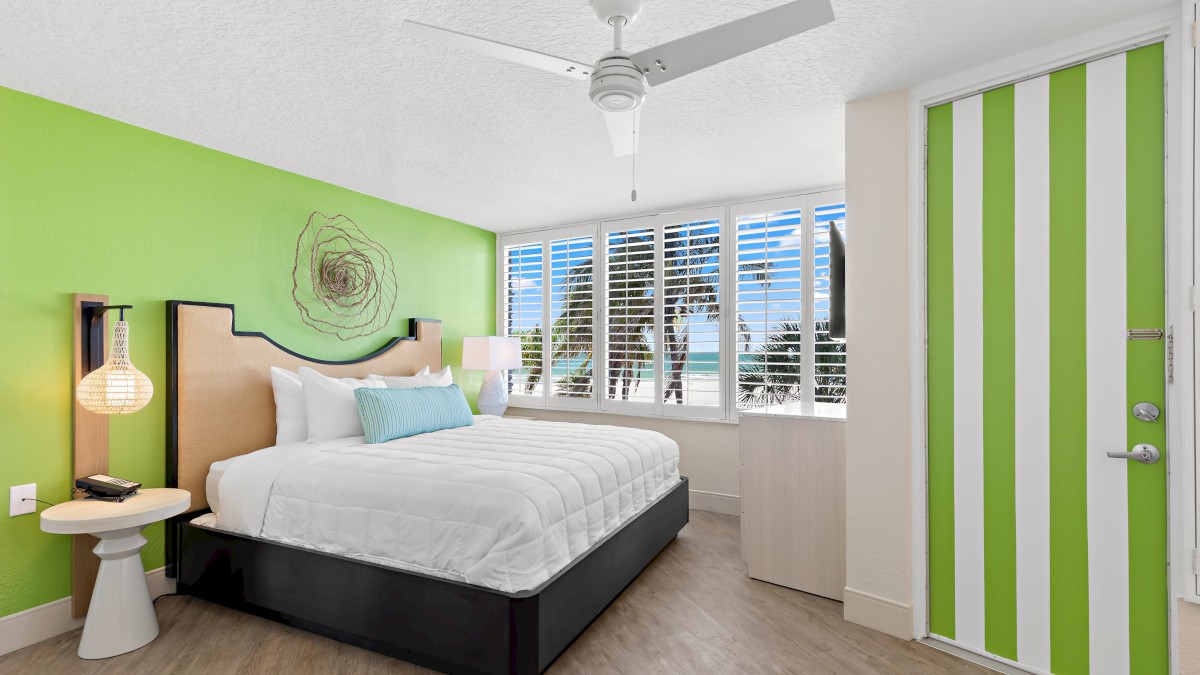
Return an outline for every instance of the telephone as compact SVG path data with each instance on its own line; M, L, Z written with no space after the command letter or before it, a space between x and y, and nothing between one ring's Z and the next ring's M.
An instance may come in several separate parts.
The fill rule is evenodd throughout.
M84 490L89 497L102 500L122 502L127 496L135 494L142 484L101 474L96 474L84 478L80 478L75 481L75 487Z

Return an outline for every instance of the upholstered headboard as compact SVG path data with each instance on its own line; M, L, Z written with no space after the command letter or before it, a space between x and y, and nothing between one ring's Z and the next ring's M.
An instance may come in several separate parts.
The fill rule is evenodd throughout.
M168 435L167 486L189 490L194 511L208 508L204 485L211 463L275 445L275 408L269 368L273 366L294 370L303 365L333 377L364 377L371 373L410 375L427 366L435 370L442 367L441 323L430 319L410 319L410 336L395 338L375 352L351 361L331 361L309 358L289 350L262 333L237 331L234 324L234 305L198 302L168 301Z

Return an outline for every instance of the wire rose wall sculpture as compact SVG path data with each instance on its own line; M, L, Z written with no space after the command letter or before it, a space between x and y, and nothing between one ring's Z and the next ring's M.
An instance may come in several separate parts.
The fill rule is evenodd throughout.
M303 321L316 330L347 340L376 333L389 323L397 297L397 282L392 259L388 251L365 235L351 219L343 215L329 217L314 211L297 241L293 273L293 298Z

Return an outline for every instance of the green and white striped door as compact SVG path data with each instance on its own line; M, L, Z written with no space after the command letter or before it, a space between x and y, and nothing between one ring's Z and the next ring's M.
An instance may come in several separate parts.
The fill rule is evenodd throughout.
M1128 329L1165 328L1164 209L1164 51L1159 43L928 109L927 215L929 628L932 635L1042 673L1164 675L1168 672L1166 462L1147 465L1105 455L1147 442L1166 452L1164 420L1141 422L1129 412L1141 400L1165 406L1164 340L1128 340Z

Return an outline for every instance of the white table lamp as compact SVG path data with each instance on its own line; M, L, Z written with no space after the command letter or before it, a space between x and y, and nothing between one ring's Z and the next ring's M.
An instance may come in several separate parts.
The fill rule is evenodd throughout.
M483 370L487 371L477 399L478 408L482 414L502 416L508 405L508 391L501 371L522 367L521 341L519 337L464 337L462 368L470 370Z

